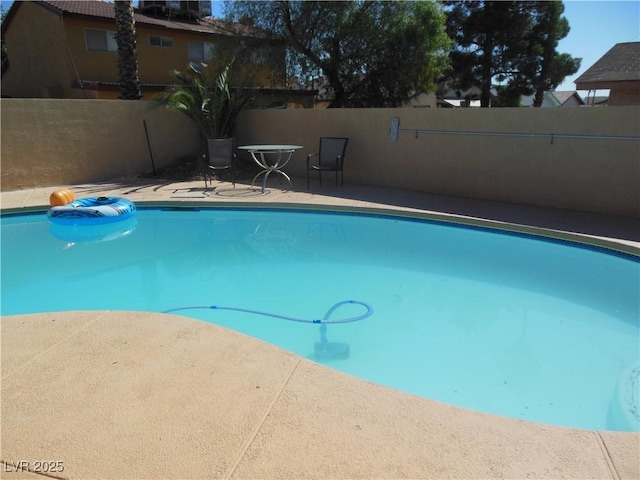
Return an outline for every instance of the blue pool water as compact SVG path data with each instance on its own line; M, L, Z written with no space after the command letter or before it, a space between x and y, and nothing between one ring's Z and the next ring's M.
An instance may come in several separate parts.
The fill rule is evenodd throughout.
M42 213L1 217L2 278L1 315L50 311L116 309L160 312L183 307L224 305L241 310L189 309L175 312L237 330L364 379L450 404L509 417L573 427L608 430L638 430L638 398L640 262L632 257L519 235L500 234L488 230L381 216L274 210L224 209L161 210L140 208L133 221L98 229L91 227L56 229ZM352 323L323 325L296 322L242 311L247 309L304 319L321 319L332 305L344 300L356 300L372 307L373 315ZM332 320L362 316L363 304L344 304L331 315ZM333 348L318 351L323 342Z

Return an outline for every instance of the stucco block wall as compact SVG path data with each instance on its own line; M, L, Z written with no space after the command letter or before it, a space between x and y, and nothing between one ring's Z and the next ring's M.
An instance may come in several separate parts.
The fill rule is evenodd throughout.
M317 151L319 136L344 136L350 138L345 165L345 182L386 186L451 195L640 217L640 140L625 140L554 138L427 134L401 133L396 144L387 139L391 117L400 117L400 127L405 129L519 133L640 136L640 109L636 107L613 108L542 109L364 109L273 111L244 111L239 123L238 144L263 143L292 143L306 146L289 165L288 171L295 175L306 176L305 155Z
M640 141L605 139L597 136L640 137L640 108L634 106L609 108L541 109L324 109L244 110L239 118L236 144L279 143L304 145L284 170L292 176L306 176L305 156L317 152L319 136L344 136L350 138L345 165L345 182L508 202L628 216L640 217ZM160 168L201 151L197 131L185 116L154 107L150 103L102 100L1 99L1 149L2 187L4 191L41 186L96 182L136 175L152 170L143 124L146 119L156 168ZM555 134L555 137L428 134L415 134L415 129L468 132ZM394 116L400 118L400 128L413 131L401 133L395 144L388 141L389 123ZM562 138L561 134L593 136L589 138ZM295 188L304 188L304 181L294 180ZM239 152L240 158L250 162L246 153ZM330 176L326 188L333 188Z
M152 171L151 153L156 168L162 168L184 156L196 153L201 149L197 129L181 114L154 107L148 102L136 102L100 100L6 99L0 101L1 123L1 186L4 191L51 185L63 185L103 181L133 176ZM150 153L145 133L144 121L146 121L151 149Z

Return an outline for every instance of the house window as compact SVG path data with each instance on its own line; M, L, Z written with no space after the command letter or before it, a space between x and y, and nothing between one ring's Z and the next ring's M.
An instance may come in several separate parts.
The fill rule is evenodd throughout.
M215 52L215 48L214 44L207 42L203 42L193 41L189 43L189 61L204 61L211 60L213 57Z
M89 51L118 52L117 43L115 37L116 31L110 31L86 29L85 34L87 48Z
M251 50L250 58L250 62L255 65L268 65L269 61L269 53L265 49L258 48Z
M167 47L173 47L173 39L171 38L162 37L154 36L150 36L149 38L151 47L152 46Z

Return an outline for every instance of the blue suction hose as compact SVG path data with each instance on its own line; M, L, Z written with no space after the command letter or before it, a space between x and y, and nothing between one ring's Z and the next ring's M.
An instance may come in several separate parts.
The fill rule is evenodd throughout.
M322 319L305 319L293 317L272 313L256 310L235 307L221 306L216 305L210 306L190 306L174 308L161 312L164 313L171 313L179 311L195 309L203 309L222 310L235 311L265 316L302 323L323 324L335 324L356 322L370 317L373 313L373 308L366 303L355 300L345 300L335 304L327 311ZM354 304L363 306L366 310L363 314L357 316L344 319L340 319L330 320L330 316L340 307L346 304Z

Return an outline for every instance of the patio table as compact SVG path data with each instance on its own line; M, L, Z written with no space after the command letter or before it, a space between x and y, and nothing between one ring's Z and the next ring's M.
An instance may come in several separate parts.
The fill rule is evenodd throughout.
M264 145L251 145L239 146L238 150L248 151L251 155L253 159L263 170L256 175L253 180L251 185L254 186L256 180L262 175L264 175L262 186L262 192L264 193L267 180L269 175L274 172L286 178L292 188L292 183L290 178L282 169L290 160L295 151L304 148L300 145L272 144L266 144Z

